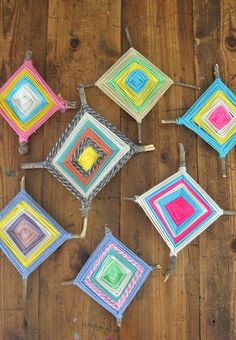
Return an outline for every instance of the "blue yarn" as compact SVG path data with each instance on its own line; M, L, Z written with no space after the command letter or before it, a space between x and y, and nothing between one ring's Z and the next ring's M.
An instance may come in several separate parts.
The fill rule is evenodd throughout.
M15 113L22 123L26 123L32 119L38 112L44 108L47 104L48 103L46 99L38 90L31 81L28 76L23 76L20 80L15 86L9 94L6 99L6 101ZM12 98L17 91L24 85L28 85L30 88L37 96L40 100L41 101L38 107L36 107L26 118L24 115L12 102Z
M191 182L188 177L186 173L180 173L178 177L174 177L171 181L157 189L156 191L145 197L145 201L149 208L152 212L154 214L155 218L160 226L161 226L163 232L168 239L175 248L179 246L192 236L192 235L211 219L218 214L217 213L217 212L213 205L208 201L205 197ZM210 215L195 228L184 237L184 238L177 242L174 242L174 241L167 231L165 226L162 221L156 213L151 205L149 201L150 199L169 187L177 182L182 179L187 182L187 184L191 187L193 191L197 192L197 193L206 204L211 207L212 211ZM174 222L169 219L169 226L171 230L175 232L176 228ZM193 205L196 210L196 214L200 216L200 211L201 210L197 209L196 204ZM174 198L176 197L172 194L169 198ZM187 227L185 223L183 223L183 227ZM196 219L196 215L194 214L195 219ZM191 204L193 204L192 202L191 200ZM168 215L167 213L166 216ZM189 218L188 221L189 223Z
M176 124L180 125L184 125L195 132L219 153L220 158L225 157L230 150L235 146L236 142L236 134L233 135L226 143L222 145L218 143L215 139L200 127L193 121L193 118L215 93L217 91L221 90L228 98L235 107L236 105L236 97L234 93L222 82L220 78L217 78L192 106L183 116L176 119Z
M20 273L23 279L27 279L30 274L45 260L59 247L67 240L71 238L71 235L64 230L36 201L24 190L21 190L7 205L0 213L0 217L1 219L5 216L11 211L14 206L21 201L24 201L34 208L34 209L53 225L60 234L56 240L29 266L27 268L23 266L11 251L7 247L4 243L0 237L0 247L8 258L13 264Z
M138 291L141 287L147 278L150 273L153 269L117 239L113 236L111 232L108 232L104 238L95 250L83 267L75 279L73 283L77 286L111 313L118 319L122 319L123 313L135 296ZM105 302L94 292L88 287L84 281L96 260L100 255L107 247L111 243L113 243L125 253L135 260L143 270L142 276L140 277L135 286L126 300L122 306L119 310L113 308Z

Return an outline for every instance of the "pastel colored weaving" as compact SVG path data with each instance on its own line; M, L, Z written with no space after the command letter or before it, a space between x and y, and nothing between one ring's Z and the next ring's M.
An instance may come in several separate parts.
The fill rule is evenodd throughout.
M76 285L111 313L119 320L122 320L123 313L137 293L145 281L153 268L148 265L135 254L119 241L109 232L105 236L77 276L73 282Z
M20 143L28 141L29 136L35 132L39 127L57 111L65 112L67 108L67 102L58 97L46 83L42 78L34 67L31 60L24 60L23 64L9 79L0 89L0 113L15 131L19 137Z
M8 204L0 213L0 245L2 250L20 273L24 279L27 279L30 274L60 246L68 239L72 238L71 234L67 233L49 214L24 190L21 190Z
M143 119L173 83L173 81L141 54L132 47L109 69L105 73L95 84L98 87L128 113L139 123Z
M184 125L194 131L218 152L220 157L224 158L227 154L236 144L236 95L224 84L220 78L217 78L185 114L184 116L176 119L176 123L180 125Z
M193 179L183 168L179 171L137 198L136 201L143 209L171 250L171 252L175 255L195 238L212 224L217 218L223 214L223 211L212 199Z

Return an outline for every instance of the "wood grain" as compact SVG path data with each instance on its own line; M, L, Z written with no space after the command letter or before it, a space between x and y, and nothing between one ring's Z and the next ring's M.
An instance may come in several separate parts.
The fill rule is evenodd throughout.
M223 217L179 254L175 273L165 285L163 281L169 253L167 246L138 206L131 202L124 201L123 197L140 194L177 171L178 165L178 142L185 143L188 171L222 208L236 209L235 172L236 164L235 149L231 151L227 159L227 179L222 179L216 153L203 141L186 128L161 124L162 119L176 117L185 112L213 80L212 65L219 63L223 81L236 92L235 62L236 42L236 0L165 0L76 0L0 1L0 63L1 67L0 86L19 67L23 59L25 50L31 48L34 53L34 64L52 88L66 98L80 102L76 87L81 83L95 82L127 49L128 45L124 32L125 25L129 25L134 47L175 81L201 85L201 92L173 85L143 121L143 143L156 145L156 152L140 154L131 159L93 201L89 218L88 237L84 240L70 240L62 246L30 276L28 302L24 309L22 298L22 281L20 276L2 252L0 258L0 339L7 340L181 340L232 340L236 338L236 221L234 217ZM74 278L103 236L105 223L110 224L114 235L150 264L161 263L162 269L151 274L148 280L126 311L121 329L116 327L114 317L74 286L61 287L61 281ZM18 191L21 177L20 162L25 161L39 161L45 158L53 145L75 114L74 110L63 113L57 113L30 139L30 153L20 159L17 153L17 137L5 121L0 117L0 161L1 209ZM69 232L79 232L81 224L80 203L45 170L27 171L27 191ZM136 122L96 88L86 89L88 102L96 111L100 112L131 139L137 141Z

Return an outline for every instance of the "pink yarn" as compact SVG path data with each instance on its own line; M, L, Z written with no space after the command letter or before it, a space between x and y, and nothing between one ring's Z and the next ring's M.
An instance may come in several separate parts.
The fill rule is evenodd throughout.
M197 226L209 216L212 212L212 211L207 204L203 201L199 195L197 195L195 191L182 179L177 182L161 192L155 196L150 200L150 204L165 226L168 232L172 238L176 243L180 241L188 234ZM208 211L201 216L192 224L176 237L173 235L168 225L163 218L159 212L154 202L160 197L180 184L181 183L186 186L189 191L197 198L206 209Z
M65 112L67 109L67 102L56 95L43 79L34 67L31 60L25 60L21 67L11 76L5 84L1 87L0 92L2 92L12 81L21 71L26 70L32 74L32 75L38 82L47 91L54 103L54 105L45 116L41 119L27 131L23 131L17 126L15 124L4 111L0 107L0 112L2 115L14 130L19 137L19 142L27 142L30 135L34 133L37 129L57 111Z
M108 304L114 308L114 309L119 310L122 306L133 289L142 274L143 270L136 262L120 249L113 243L111 243L98 258L95 262L93 266L85 280L86 285L94 292L99 296ZM118 301L116 302L115 302L91 282L90 279L93 273L96 269L99 264L105 256L109 251L112 248L129 261L137 270L137 272Z
M223 105L220 105L211 113L208 119L212 124L213 125L219 130L223 129L233 118L231 116Z

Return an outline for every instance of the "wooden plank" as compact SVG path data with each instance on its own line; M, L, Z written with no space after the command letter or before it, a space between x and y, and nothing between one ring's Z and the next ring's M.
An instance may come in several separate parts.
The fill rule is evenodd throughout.
M89 216L88 234L86 239L69 241L64 245L41 267L40 280L39 339L104 339L110 336L113 339L118 339L118 330L115 323L115 318L79 289L73 286L60 286L63 280L74 278L77 274L86 260L104 236L104 223L111 223L114 234L118 234L120 210L119 206L120 176L118 175L99 194L93 202ZM47 82L66 98L80 100L76 88L81 83L94 82L116 60L120 53L120 1L64 1L54 0L49 2L48 31ZM79 232L81 223L81 204L58 181L45 171L43 175L42 202L47 209L65 229L71 232ZM89 104L119 127L120 121L119 110L110 100L97 89L87 89L87 95ZM47 153L76 113L70 112L56 115L45 127L45 135L52 137L44 140L44 157Z
M199 333L199 326L198 322L199 314L198 302L199 296L199 262L198 240L195 241L179 254L175 273L165 285L163 281L168 259L169 250L155 229L144 215L143 211L132 203L121 201L121 239L132 249L148 262L153 264L159 262L163 265L162 272L153 273L138 296L126 312L121 332L121 339L198 339ZM122 9L123 27L127 24L129 25L135 47L174 80L194 83L194 65L192 7L191 1L135 1L124 1ZM128 196L143 193L152 186L160 182L178 170L178 142L184 142L187 152L188 170L192 176L196 178L197 170L195 165L196 161L196 137L183 128L169 125L161 126L161 120L165 118L175 118L185 111L195 101L195 93L191 90L173 86L158 103L155 110L148 115L143 121L143 143L154 143L156 147L155 152L137 156L135 160L130 161L122 173L122 196ZM136 123L127 115L123 113L122 126L123 130L135 141L136 135ZM126 51L127 44L123 35L123 46Z
M37 270L30 277L27 307L23 309L21 277L2 252L0 258L0 316L0 338L5 340L28 339L121 340L171 339L232 340L236 338L236 295L235 291L236 253L235 218L223 217L179 254L175 273L165 285L163 281L168 259L168 248L140 208L133 203L124 201L123 197L141 193L173 174L178 169L178 143L183 142L186 146L188 171L223 208L236 209L235 174L236 162L235 149L230 152L227 161L227 180L221 178L217 155L208 145L186 128L161 124L162 119L176 117L185 112L200 94L188 89L172 86L143 122L143 140L144 144L155 143L156 152L136 155L94 199L90 213L88 235L85 240L68 241ZM203 93L213 79L212 67L215 62L220 63L222 78L230 88L236 91L234 66L236 45L235 1L193 0L140 1L136 0L67 1L51 0L31 1L13 0L0 2L1 85L22 62L25 50L29 48L33 49L35 66L56 92L61 92L64 97L79 101L76 88L79 83L93 82L111 66L128 47L123 28L129 24L135 48L176 81L200 84ZM114 317L76 287L62 287L60 282L75 276L104 235L103 225L109 222L115 235L149 264L162 263L163 269L153 273L125 313L121 330L116 327ZM38 161L44 159L57 139L74 116L75 111L55 114L31 139L31 149L29 154L21 158L17 155L17 136L0 116L0 160L1 210L18 191L21 177L20 162L25 161ZM80 203L45 170L27 171L27 191L69 232L78 232L81 224ZM135 121L97 89L87 89L88 103L135 141L137 137Z
M0 57L1 73L1 85L8 79L8 77L23 63L25 51L30 48L35 52L33 59L36 67L40 73L44 76L44 63L46 52L47 8L47 1L41 1L40 6L34 1L2 1L0 6L1 18L0 39L1 53ZM25 311L23 310L22 289L22 278L16 270L3 254L1 254L0 263L1 268L0 275L0 288L1 294L0 303L1 307L0 330L0 339L19 339L28 338L33 340L38 338L38 297L39 271L36 270L30 277L28 284L29 288L28 301ZM1 151L0 155L1 173L1 209L5 206L8 201L19 191L20 187L19 182L22 175L20 168L20 162L29 160L31 156L39 158L42 157L42 149L43 127L30 139L30 154L21 158L18 155L18 139L16 135L4 120L0 118ZM27 179L27 189L40 203L41 191L41 174L37 173L37 180L31 178Z
M200 311L201 339L234 339L236 335L235 330L235 306L233 302L235 298L235 264L233 264L235 255L230 247L230 245L235 236L235 218L223 217L206 231L200 238ZM203 89L209 86L213 79L212 67L216 62L219 63L222 73L222 80L235 90L235 82L232 81L233 61L235 62L235 57L227 44L231 44L229 38L231 33L230 26L230 22L233 12L235 15L235 2L221 1L211 1L193 1L194 5L194 21L196 60L196 75ZM235 173L233 170L235 167L235 150L231 152L228 161L227 179L221 178L218 158L215 152L205 143L199 139L198 142L198 160L199 182L222 208L233 208L232 204L235 202ZM231 5L234 9L234 12L231 11Z
M234 66L236 61L235 50L236 52L236 19L235 15L236 11L236 1L222 1L220 17L221 23L220 28L220 45L222 56L221 70L223 79L230 88L236 93L235 68ZM236 273L236 236L235 231L236 223L236 219L232 217L229 220L227 228L229 230L227 240L227 244L228 270L229 274L228 279L228 288L226 288L229 292L229 296L226 297L227 305L227 310L229 314L229 321L230 325L227 334L228 338L231 340L235 339L236 335ZM236 176L235 172L236 166L236 153L235 148L229 154L227 158L228 160L228 177L227 181L228 205L230 209L236 210Z

